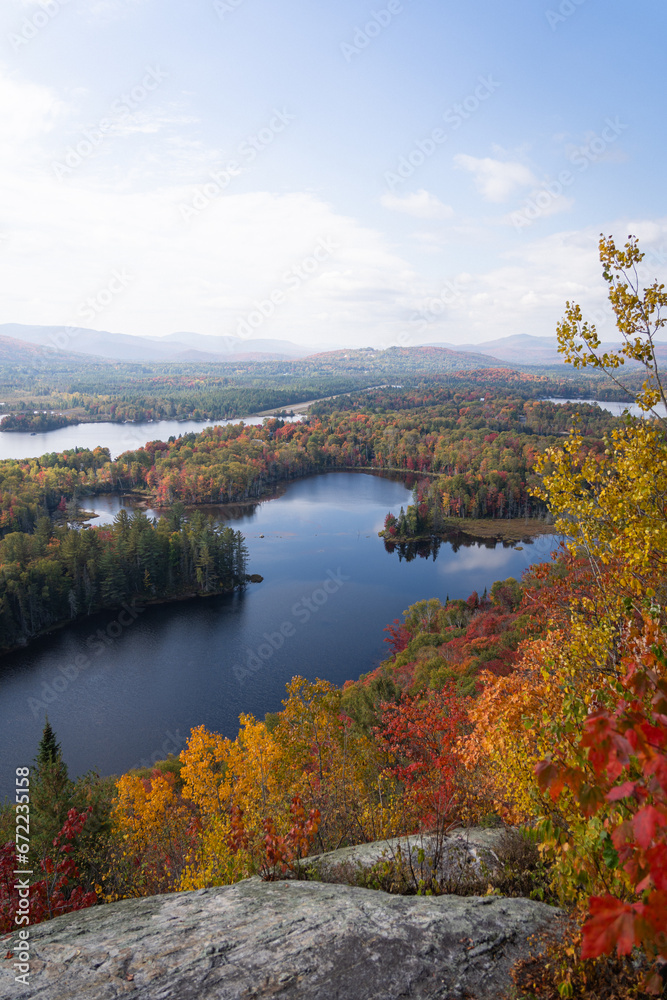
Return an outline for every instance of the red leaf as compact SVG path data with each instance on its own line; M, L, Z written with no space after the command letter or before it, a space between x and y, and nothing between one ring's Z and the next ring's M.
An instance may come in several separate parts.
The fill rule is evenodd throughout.
M610 803L624 798L633 796L636 786L636 782L627 781L621 785L613 787L607 794L606 798Z
M635 940L635 914L631 905L608 895L604 897L591 897L589 901L589 917L583 926L582 959L596 958L603 954L610 954L615 945L620 956L631 953Z
M650 848L646 853L646 859L649 865L651 878L656 889L661 891L667 894L667 843L659 843L655 846Z
M583 784L579 792L579 799L582 810L584 816L589 817L595 815L603 801L603 794L600 788L594 785Z
M553 801L557 799L565 784L560 768L552 760L546 759L539 762L535 765L535 772L538 782L538 786L543 793L549 790Z
M642 849L647 849L655 838L656 828L667 826L667 815L657 809L652 805L648 805L639 810L633 818L632 822L637 842Z

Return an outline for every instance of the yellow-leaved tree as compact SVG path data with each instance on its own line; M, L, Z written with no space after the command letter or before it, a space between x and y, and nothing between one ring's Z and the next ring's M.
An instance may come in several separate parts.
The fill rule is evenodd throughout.
M634 374L643 369L643 383L634 399L648 419L627 418L622 427L613 431L602 460L595 456L581 457L582 440L575 429L562 448L549 449L536 466L544 479L535 494L547 502L559 528L571 538L571 545L586 555L594 572L599 575L604 567L613 569L613 597L630 598L636 607L646 606L643 598L656 598L656 603L664 605L667 582L667 451L665 447L667 420L664 411L667 404L657 353L656 336L666 323L667 294L662 283L655 281L642 292L637 271L644 257L635 238L630 237L622 250L617 248L612 238L601 237L599 246L604 280L609 284L609 298L623 343L618 349L603 351L595 326L583 320L579 305L568 302L565 317L558 326L559 348L568 362L579 368L592 366L604 372L617 386L628 392ZM624 381L620 369L630 363L634 369Z
M638 789L646 776L630 748L659 729L667 674L663 652L667 590L667 424L662 409L666 403L655 337L664 325L667 293L657 281L641 291L637 273L643 257L633 237L619 250L611 238L600 237L600 258L622 345L603 352L596 328L584 320L579 306L570 302L557 332L564 360L578 367L594 366L624 388L636 385L635 399L644 417L627 417L610 435L603 455L585 454L576 426L562 447L549 449L537 465L543 479L535 494L547 502L559 530L568 537L567 551L554 571L562 580L556 600L545 578L546 632L540 639L524 643L516 672L508 678L489 679L471 712L475 727L467 743L468 758L486 767L498 808L512 821L539 822L554 869L554 881L565 903L600 892L626 906L636 906L640 872L616 831L637 813L649 817L648 840L667 814L667 791L654 776L632 804L614 789L614 780L623 788ZM609 743L587 743L590 728L603 717L611 734L617 715L629 704L631 684L638 736L608 736ZM653 748L649 741L646 759L655 760L653 775L663 766L659 741ZM636 677L648 678L635 691ZM645 867L646 890L653 884Z

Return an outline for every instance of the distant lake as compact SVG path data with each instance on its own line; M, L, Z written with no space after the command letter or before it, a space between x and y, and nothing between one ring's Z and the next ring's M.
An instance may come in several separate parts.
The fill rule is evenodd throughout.
M167 441L171 435L178 437L188 433L198 433L208 427L243 423L261 425L265 418L260 416L252 415L228 420L187 421L165 420L131 423L100 422L71 425L51 431L32 434L24 432L0 432L0 459L10 458L17 459L40 456L52 452L60 452L77 447L93 449L98 446L109 448L113 459L127 450L135 450L153 440Z
M460 538L442 544L436 554L427 546L409 560L387 551L378 534L388 510L397 511L412 500L404 481L366 473L332 472L291 482L279 498L247 507L218 509L219 516L244 533L250 554L249 571L263 575L265 582L249 586L244 593L151 607L132 616L107 613L55 632L0 660L0 797L9 793L14 768L31 762L42 731L46 708L73 776L95 767L102 774L117 773L181 751L191 727L201 724L232 737L237 733L240 711L261 717L280 708L286 683L293 675L326 679L338 685L374 668L387 655L383 628L415 601L436 597L465 598L507 576L518 578L530 563L547 560L558 539L545 535L521 546ZM84 502L99 511L101 521L111 519L121 504L119 497L90 497Z
M10 458L17 459L37 457L50 452L60 452L77 447L93 449L98 446L108 447L113 458L128 450L135 450L153 440L167 441L171 435L177 437L187 433L198 433L208 427L229 425L242 421L247 424L261 425L265 418L257 415L252 415L241 418L211 421L193 421L164 420L136 423L120 423L106 422L71 425L57 430L33 434L22 432L0 432L0 459ZM641 412L635 404L589 400L575 400L549 397L548 401L559 403L588 403L599 406L618 416L627 408L633 415L640 416ZM285 420L300 420L302 416L296 416ZM657 411L664 415L664 407L659 406Z
M545 401L549 401L559 404L569 403L576 404L581 404L585 403L598 406L616 416L621 416L627 410L632 416L639 417L645 416L642 410L638 407L636 403L625 403L614 401L605 401L590 399L570 399L551 397L547 397ZM655 408L657 413L662 416L667 416L667 412L663 404L657 404Z

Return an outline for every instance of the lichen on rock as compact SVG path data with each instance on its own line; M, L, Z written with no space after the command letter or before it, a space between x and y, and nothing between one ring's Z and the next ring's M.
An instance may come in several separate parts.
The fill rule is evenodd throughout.
M145 1000L225 1000L279 997L283 1000L392 1000L400 997L496 1000L510 984L509 971L516 960L528 955L530 935L558 925L560 910L523 898L437 896L402 897L350 886L298 881L263 882L254 878L229 886L136 899L72 913L31 929L31 983L27 989L15 983L11 960L5 960L0 971L0 998L6 1000L108 1000L135 996Z

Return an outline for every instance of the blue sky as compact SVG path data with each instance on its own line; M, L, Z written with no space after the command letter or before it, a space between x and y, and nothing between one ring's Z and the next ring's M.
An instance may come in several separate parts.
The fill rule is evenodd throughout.
M467 4L418 0L341 0L331 4L286 0L5 0L0 11L0 104L2 208L0 219L2 322L78 325L154 337L178 331L288 339L313 346L382 346L440 341L465 345L515 333L552 334L568 297L580 301L611 337L597 255L597 236L637 234L648 253L644 280L667 274L667 213L664 190L665 135L664 2L651 0L630 5L618 0L479 0Z

